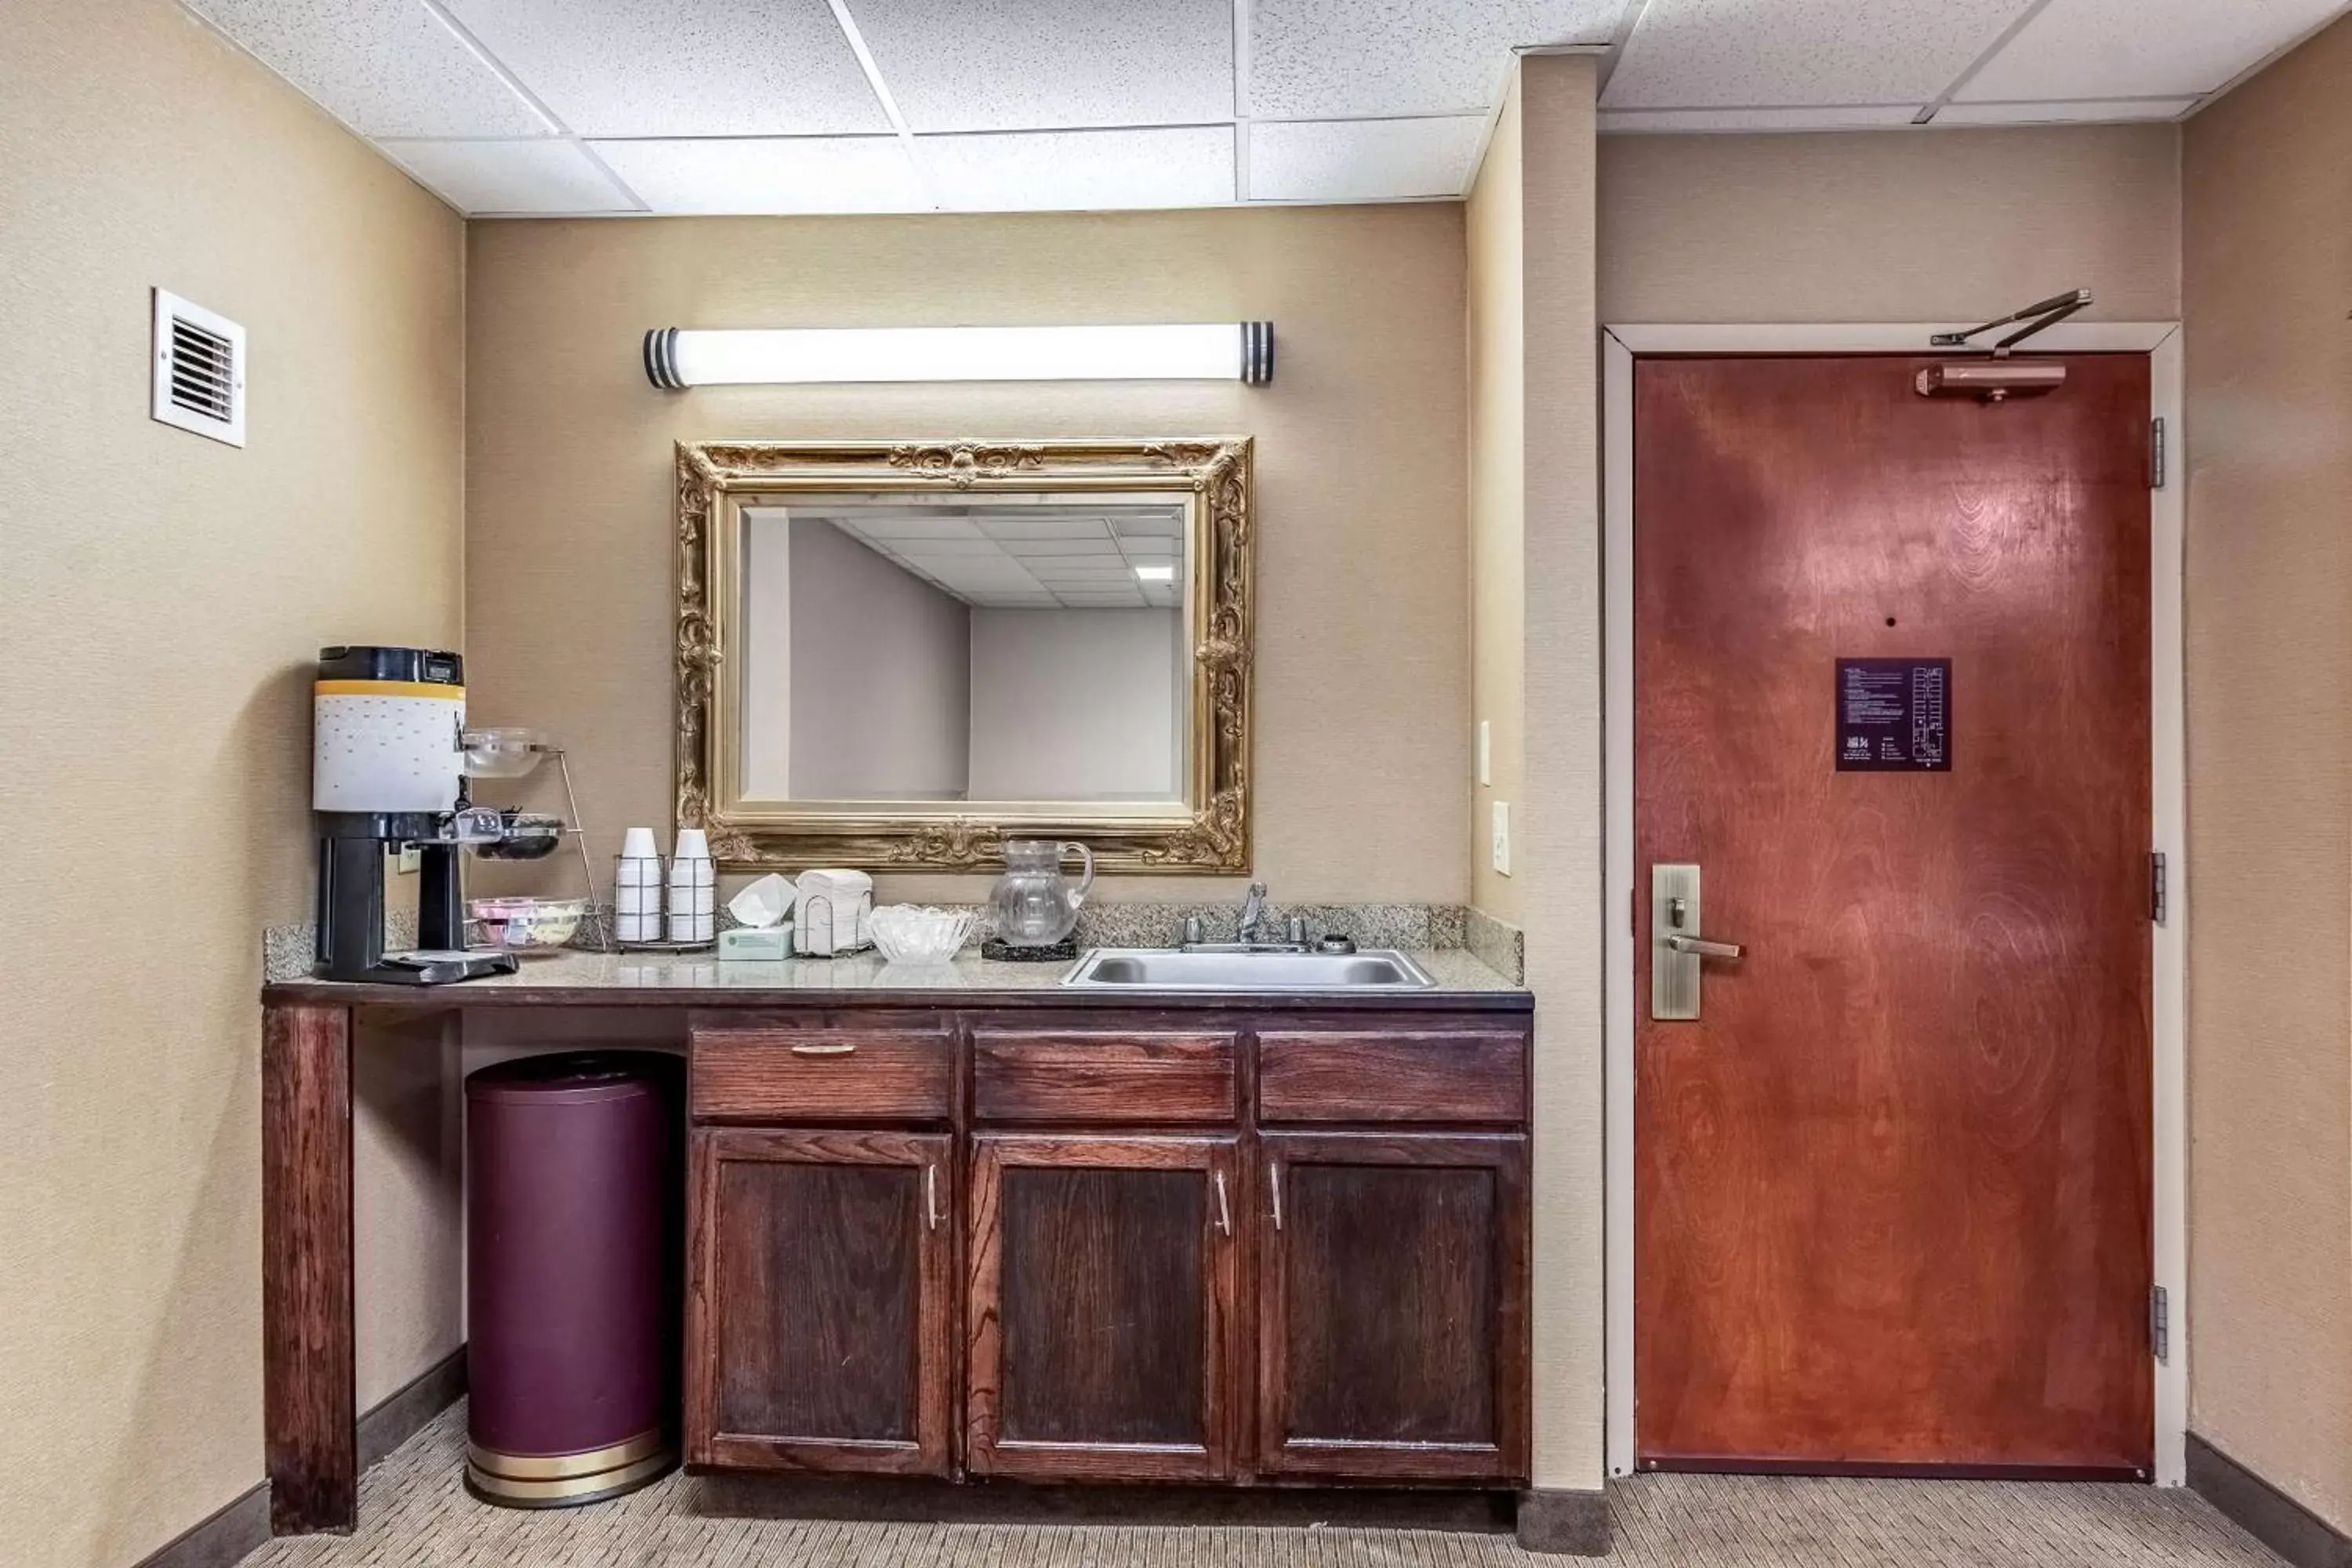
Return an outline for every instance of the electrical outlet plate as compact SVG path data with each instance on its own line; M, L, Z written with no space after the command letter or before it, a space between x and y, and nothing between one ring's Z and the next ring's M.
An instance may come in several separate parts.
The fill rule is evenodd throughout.
M421 847L414 844L404 844L399 847L397 853L397 873L403 875L417 874L421 868Z
M1510 848L1509 809L1507 802L1497 801L1492 804L1491 825L1491 865L1496 873L1510 875Z

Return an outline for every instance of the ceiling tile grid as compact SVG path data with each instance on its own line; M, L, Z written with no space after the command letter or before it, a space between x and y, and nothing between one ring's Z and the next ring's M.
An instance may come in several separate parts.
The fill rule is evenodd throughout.
M555 130L436 13L416 0L189 0L190 7L356 131L368 137L493 137L547 135Z
M393 159L467 213L540 216L636 212L640 206L580 146L568 141L547 139L530 141L383 140L378 143Z
M1230 121L1235 114L1233 0L853 0L853 18L908 126L916 132L1065 129Z
M1448 196L1463 192L1469 181L1487 127L1484 115L1371 121L1275 121L1254 123L1248 142L1251 199L1272 201L1356 201Z
M1214 127L959 134L914 138L914 164L940 208L952 211L1076 210L1221 205L1235 200L1234 128Z
M1960 101L2109 100L2129 98L2193 98L2218 89L2280 47L2317 28L2343 9L2342 0L2049 0L2005 47L1953 96Z
M768 215L919 212L932 209L930 196L916 172L904 141L896 135L850 138L756 138L604 141L591 144L614 173L656 213Z
M2349 0L185 0L182 2L467 214L508 216L1083 210L1457 198L1474 174L1515 49L1570 47L1601 54L1601 130L1614 133L1943 127L2175 120L2352 5Z
M536 94L572 132L589 138L886 133L893 130L826 0L441 0L475 37Z
M1602 96L1602 109L1681 109L1925 103L1937 97L2027 11L2032 0L1649 0Z
M1255 118L1314 119L1483 113L1495 106L1512 49L1546 45L1607 45L1624 11L1624 0L1250 0L1245 112Z

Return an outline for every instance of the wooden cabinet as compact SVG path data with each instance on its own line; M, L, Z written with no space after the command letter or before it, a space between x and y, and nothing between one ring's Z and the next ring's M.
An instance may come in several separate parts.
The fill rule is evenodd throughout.
M698 1025L693 1037L694 1184L687 1423L689 1460L716 1468L872 1471L1050 1481L1524 1483L1528 1452L1528 1026L1522 1010L1252 1014L1242 1004L1118 1015L1080 1007L1013 1008Z
M1212 1480L1233 1475L1233 1415L1240 1246L1236 1196L1237 1140L1234 1137L988 1134L974 1136L966 1464L973 1474L1104 1480Z
M896 1131L698 1130L692 1136L694 1207L688 1318L687 1422L689 1462L728 1467L944 1475L950 1472L952 1388L953 1139L946 1134Z
M1262 1229L1257 1307L1258 1469L1270 1477L1512 1481L1527 1472L1528 1248L1528 1142L1522 1135L1381 1133L1265 1133L1266 1226Z

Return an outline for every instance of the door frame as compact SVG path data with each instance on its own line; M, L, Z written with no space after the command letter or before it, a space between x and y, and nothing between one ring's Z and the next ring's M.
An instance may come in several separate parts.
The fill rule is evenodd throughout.
M1927 354L1942 323L1704 325L1604 324L1602 349L1605 1306L1606 1459L1610 1477L1630 1476L1634 1468L1633 931L1633 368L1637 356L1670 354ZM2150 356L2150 416L2165 422L2165 483L2151 489L2151 847L2167 857L2167 920L2152 925L2152 1280L2168 1299L2168 1356L2153 1360L2156 1485L2185 1485L2188 1373L2184 999L2189 871L2185 829L2185 713L2182 569L2186 480L2182 342L2178 322L2063 322L2034 337L2032 349L2050 353L2128 352Z

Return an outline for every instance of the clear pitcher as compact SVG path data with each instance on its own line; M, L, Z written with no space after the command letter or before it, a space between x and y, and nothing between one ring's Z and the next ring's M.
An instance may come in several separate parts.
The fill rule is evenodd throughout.
M1049 946L1066 940L1075 928L1079 910L1096 877L1092 853L1083 843L1040 840L1008 840L1002 845L1006 868L992 892L991 905L997 938L1013 946ZM1082 863L1082 879L1074 888L1060 872L1061 858L1074 852Z

